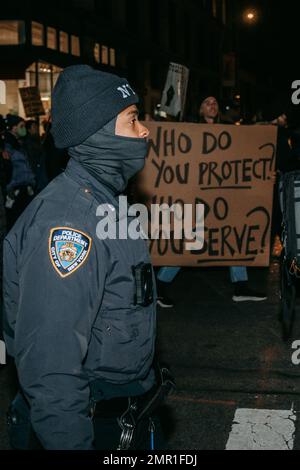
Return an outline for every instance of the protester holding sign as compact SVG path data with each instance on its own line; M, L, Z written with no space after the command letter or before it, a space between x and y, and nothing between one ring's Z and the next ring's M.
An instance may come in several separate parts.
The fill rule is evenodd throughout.
M230 272L231 281L234 285L234 292L232 300L236 302L247 301L259 301L266 300L266 295L262 293L252 290L248 285L248 277L247 268L244 266L232 266L229 268ZM200 106L199 112L200 116L200 122L211 124L220 123L220 112L219 105L217 99L213 96L207 96L202 102Z
M246 266L268 266L270 250L270 234L276 151L277 130L275 126L231 126L215 123L201 125L193 123L148 123L151 132L147 162L143 175L143 186L147 192L158 216L175 205L180 210L171 216L171 223L160 223L150 241L150 249L154 264L158 266L234 266L238 276L243 271L247 276ZM197 225L197 206L204 207L204 222ZM184 225L176 231L182 220L182 209L186 213L186 208L191 215L184 219ZM197 233L196 226L200 227L200 237L195 239ZM241 281L243 287L248 288L246 280ZM187 222L191 230L186 233L185 227ZM165 230L171 224L171 229Z
M230 266L230 274L231 280L234 285L233 301L237 302L246 301L260 301L266 299L266 294L252 290L248 285L248 275L246 266ZM204 96L199 109L200 123L205 124L221 124L220 111L219 105L217 99L213 96ZM173 302L168 299L167 293L167 285L172 282L180 269L179 267L171 266L159 269L158 280L159 293L158 301L162 307L173 306ZM214 179L217 184L222 184L221 180L216 171L217 162L211 162L207 163L204 161L200 166L200 180L207 179L207 183ZM212 133L206 132L202 151L207 155L211 154L216 145L215 138ZM162 179L164 173L168 182L171 170L166 164L171 162L166 158L165 163L160 161L159 173ZM172 150L173 152L176 143L170 141L170 137L166 137L163 147L167 155ZM179 147L186 153L183 143L185 134L183 132L179 141ZM249 180L248 169L245 164L245 173L242 179ZM227 241L227 235L226 234L221 242L225 247ZM192 143L185 137L188 149L192 147ZM177 174L183 183L183 179L180 174L179 166L177 166ZM229 162L223 167L229 172ZM233 172L237 176L238 162ZM216 238L211 238L211 245L216 242ZM158 178L154 183L155 187L159 185ZM210 253L214 252L213 248L209 248ZM223 231L230 228L224 226ZM224 198L219 198L218 200L222 202ZM220 135L226 137L221 131ZM213 186L211 183L207 186ZM265 175L266 179L270 178ZM184 181L187 182L187 177Z
M206 96L201 103L199 110L199 114L200 118L199 121L200 123L209 124L221 123L220 117L220 113L219 106L218 102L215 97L211 96Z

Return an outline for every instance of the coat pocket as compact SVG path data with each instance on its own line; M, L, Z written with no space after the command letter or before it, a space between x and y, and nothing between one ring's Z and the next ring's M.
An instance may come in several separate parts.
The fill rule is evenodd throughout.
M154 309L150 307L146 308L140 307L124 309L108 310L100 312L99 316L94 326L93 333L94 339L100 347L96 368L102 371L131 375L131 379L141 377L146 373L151 365L154 351L155 321Z

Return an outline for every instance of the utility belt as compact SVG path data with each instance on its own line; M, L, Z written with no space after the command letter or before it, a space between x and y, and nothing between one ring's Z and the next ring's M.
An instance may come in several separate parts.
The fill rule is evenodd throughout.
M137 428L140 422L149 419L149 431L154 433L154 427L153 416L166 397L175 389L175 382L169 370L165 367L161 367L159 365L155 366L157 382L150 390L141 396L114 398L110 400L97 401L92 404L91 415L94 418L115 418L122 432L117 450L130 450Z

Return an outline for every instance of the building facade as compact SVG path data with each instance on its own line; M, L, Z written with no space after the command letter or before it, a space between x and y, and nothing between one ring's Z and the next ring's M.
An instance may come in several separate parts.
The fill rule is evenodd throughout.
M105 71L111 71L127 77L136 88L141 98L142 112L151 116L161 97L169 62L181 63L190 69L186 115L191 116L197 113L200 97L206 92L222 97L229 97L238 91L235 54L234 25L236 14L236 0L68 0L43 3L30 0L23 2L15 1L11 6L7 3L1 6L0 17L0 80L5 80L7 93L6 105L0 104L0 114L11 112L25 115L18 89L27 86L35 86L39 88L46 115L51 111L51 91L61 70L72 64L85 63Z

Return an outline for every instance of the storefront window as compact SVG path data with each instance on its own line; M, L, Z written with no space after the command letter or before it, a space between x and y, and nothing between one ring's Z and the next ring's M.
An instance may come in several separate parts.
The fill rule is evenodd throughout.
M32 45L37 46L43 46L44 44L44 27L41 23L33 22L31 24L31 37Z
M80 44L79 37L72 35L71 38L71 51L72 55L79 56L80 56Z
M102 49L101 60L103 64L108 64L109 62L108 51L108 47L106 46L102 46Z
M94 48L94 58L97 63L100 63L100 47L99 43L95 43Z
M60 48L59 46L60 52L66 53L69 53L69 38L67 33L62 31L60 31L59 34L59 38Z
M21 97L18 89L31 86L38 86L46 116L49 115L51 108L51 93L60 73L64 69L48 63L38 63L33 63L25 70L25 79L19 80L4 80L6 88L6 104L0 104L0 114L5 115L9 113L17 114L25 118L26 117Z
M55 28L51 27L47 27L47 47L51 49L56 50L57 48L57 33Z
M51 107L51 93L54 86L58 78L59 74L62 70L62 68L56 66L51 64L43 63L38 63L38 85L41 97L46 114L49 114Z
M110 65L114 67L115 65L116 67L116 57L115 50L114 48L110 48Z
M22 21L6 21L0 20L0 45L16 45L25 43L25 23Z
M52 67L46 64L39 64L39 87L41 98L45 111L47 114L50 112L51 102L52 76Z
M5 85L6 89L6 100L5 104L0 104L0 114L5 115L9 113L14 113L18 114L19 110L18 88L18 80L4 80Z

